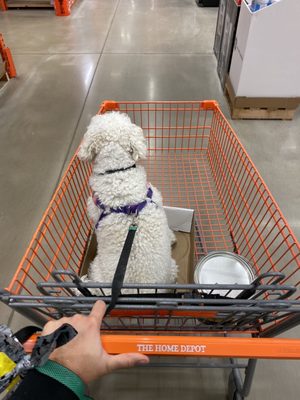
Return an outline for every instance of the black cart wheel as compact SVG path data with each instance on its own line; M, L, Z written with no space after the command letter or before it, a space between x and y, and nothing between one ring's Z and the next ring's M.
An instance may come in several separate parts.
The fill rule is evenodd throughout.
M244 396L243 398L238 392L235 383L233 373L231 372L229 376L228 385L228 389L227 400L244 400Z

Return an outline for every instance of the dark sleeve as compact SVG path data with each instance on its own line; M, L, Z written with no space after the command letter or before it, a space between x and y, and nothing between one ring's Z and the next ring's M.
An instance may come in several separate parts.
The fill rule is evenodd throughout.
M35 370L31 370L26 376L15 392L10 399L13 400L77 400L79 399L75 393L70 389L59 381L52 378Z

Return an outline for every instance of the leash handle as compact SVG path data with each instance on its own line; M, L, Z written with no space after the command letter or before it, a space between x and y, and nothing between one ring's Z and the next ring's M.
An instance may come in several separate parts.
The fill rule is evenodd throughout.
M76 336L78 332L76 331L74 327L67 323L64 324L53 332L45 336L40 336L37 341L31 355L31 364L35 367L44 365L53 350L66 344Z
M129 228L127 235L117 266L112 283L111 300L105 312L106 317L115 306L120 295L123 284L128 262L132 247L134 239L137 229L137 225L131 224Z

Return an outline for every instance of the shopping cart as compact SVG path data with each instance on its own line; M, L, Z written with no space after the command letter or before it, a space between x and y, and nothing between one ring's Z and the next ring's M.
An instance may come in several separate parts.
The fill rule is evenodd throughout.
M104 319L102 341L107 350L112 353L139 351L155 356L191 356L189 364L182 357L151 364L156 366L217 367L230 369L228 399L243 399L249 394L257 358L300 359L300 340L272 338L300 324L300 299L299 295L300 271L300 248L295 237L257 170L215 101L171 102L119 102L107 101L102 104L100 112L118 110L128 113L132 120L143 128L148 141L149 157L144 163L150 181L162 191L165 205L195 209L195 260L197 261L211 251L224 250L237 253L247 258L255 271L256 279L250 285L198 285L192 284L170 285L123 285L135 295L122 294L114 310ZM103 289L112 287L107 283L82 283L78 277L91 241L93 227L86 214L86 201L90 193L89 180L91 165L78 159L75 153L8 288L0 294L2 301L35 322L42 324L50 318L58 318L76 313L89 313L96 297L82 295L74 297L74 289L98 288L102 294L99 298L109 304L110 298ZM229 295L238 289L244 295L234 299ZM215 294L221 290L227 293L221 298ZM168 295L160 293L160 289L168 289ZM242 367L246 369L245 379L241 374Z

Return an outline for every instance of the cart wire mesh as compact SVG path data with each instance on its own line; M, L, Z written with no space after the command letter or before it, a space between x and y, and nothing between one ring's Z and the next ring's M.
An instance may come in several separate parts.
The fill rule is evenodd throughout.
M165 205L195 209L195 258L196 262L211 251L222 250L234 252L247 258L255 271L257 279L249 285L123 285L135 294L121 296L114 312L104 320L104 325L108 330L157 331L224 331L262 334L275 327L284 331L297 323L300 310L299 289L300 246L279 208L235 133L214 101L185 102L105 102L100 112L119 110L128 114L134 123L142 127L148 142L148 159L143 162L150 182L162 192ZM88 313L94 301L94 297L74 296L74 289L78 287L78 278L94 230L86 214L86 201L90 194L89 177L92 171L91 165L78 159L75 153L6 292L6 302L16 309L27 307L54 318L79 312ZM81 287L98 288L102 291L100 298L109 303L110 297L106 296L103 289L111 287L109 283L82 283ZM238 289L245 295L234 299L229 295ZM154 296L146 296L141 293L142 288L151 290ZM222 299L216 293L219 288L228 292ZM169 295L162 295L160 289L168 289Z

